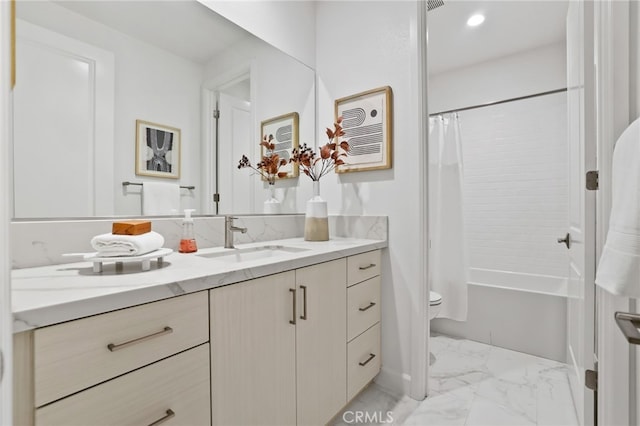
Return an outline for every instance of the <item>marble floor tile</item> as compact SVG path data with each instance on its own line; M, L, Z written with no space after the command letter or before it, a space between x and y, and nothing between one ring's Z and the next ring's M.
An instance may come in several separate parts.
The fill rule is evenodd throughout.
M350 424L365 425L379 425L386 424L399 425L403 424L406 418L420 405L420 401L413 400L407 396L398 396L391 393L376 384L372 384L362 391L339 415L334 418L332 425L337 426L342 426Z
M475 393L472 389L467 387L440 394L435 394L425 399L405 421L403 425L412 426L432 425L451 426L464 426L472 403L475 397Z
M570 391L568 375L572 370L565 364L522 353L467 340L441 335L432 335L430 342L430 369L430 396L422 401L416 401L406 396L394 395L374 383L358 395L350 405L334 419L333 425L388 425L427 426L578 426ZM356 421L355 412L367 414Z
M441 335L431 339L430 346L430 351L433 356L430 362L430 393L440 394L462 388L473 387L490 377L487 365L492 346L463 339L457 339Z
M514 383L514 381L493 377L483 382L477 389L476 396L469 413L469 424L481 424L498 425L502 424L521 425L536 424L537 420L536 402L537 394L537 388L536 383ZM521 377L525 376L524 372Z

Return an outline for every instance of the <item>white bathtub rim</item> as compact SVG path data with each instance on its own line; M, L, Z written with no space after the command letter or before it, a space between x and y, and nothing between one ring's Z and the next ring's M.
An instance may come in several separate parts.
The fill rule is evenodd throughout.
M469 275L471 277L467 284L479 287L487 287L515 291L525 292L551 296L563 297L566 298L570 297L568 289L568 279L565 277L537 274L477 268L470 268ZM474 276L474 272L482 274L493 274L512 277L509 281L515 283L522 283L522 277L544 283L540 288L536 288L525 285L508 285L491 282L487 279L479 280Z

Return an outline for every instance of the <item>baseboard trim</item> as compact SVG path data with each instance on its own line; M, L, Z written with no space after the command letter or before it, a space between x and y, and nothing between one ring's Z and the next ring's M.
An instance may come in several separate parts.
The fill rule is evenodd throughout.
M411 376L407 374L398 372L384 367L382 367L380 373L375 377L374 382L383 389L392 394L400 397L404 395L409 395L411 380Z

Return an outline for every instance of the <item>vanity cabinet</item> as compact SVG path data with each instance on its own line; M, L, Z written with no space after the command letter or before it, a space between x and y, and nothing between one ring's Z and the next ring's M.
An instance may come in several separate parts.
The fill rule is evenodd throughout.
M14 334L14 425L21 425L211 425L319 425L327 423L374 378L380 369L380 250L369 252L246 281Z
M348 275L348 301L347 380L347 399L351 401L379 372L381 367L380 322L380 251L376 250L349 257L347 261Z
M36 410L35 419L36 425L66 426L77 425L160 425L210 425L209 360L209 344L204 344L109 381Z
M210 424L210 409L208 323L209 318L208 293L204 291L37 329L14 336L15 348L15 368L16 424L55 425L127 425L150 424L164 418L168 424Z
M327 423L380 372L380 250L353 256L211 290L210 294L212 361L212 425L257 425L266 424L289 425L319 425Z
M296 327L290 323L294 304L290 290L295 288L295 271L290 271L210 290L210 339L212 343L211 366L212 424L217 425L248 425L255 424L294 425L296 421L296 400L295 351Z
M301 425L326 424L346 403L346 259L333 261L211 290L210 301L211 305L212 379L212 417L214 425L249 425L254 424Z

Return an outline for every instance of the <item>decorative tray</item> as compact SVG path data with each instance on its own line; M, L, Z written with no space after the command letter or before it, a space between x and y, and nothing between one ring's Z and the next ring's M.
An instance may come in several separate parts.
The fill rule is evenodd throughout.
M161 248L151 252L136 256L98 256L98 252L86 254L82 257L88 261L93 262L93 273L99 273L103 271L103 262L116 262L116 269L121 268L123 263L137 261L141 261L143 271L147 271L150 270L152 259L157 259L158 266L161 266L163 262L163 258L173 252L173 250L169 248Z

